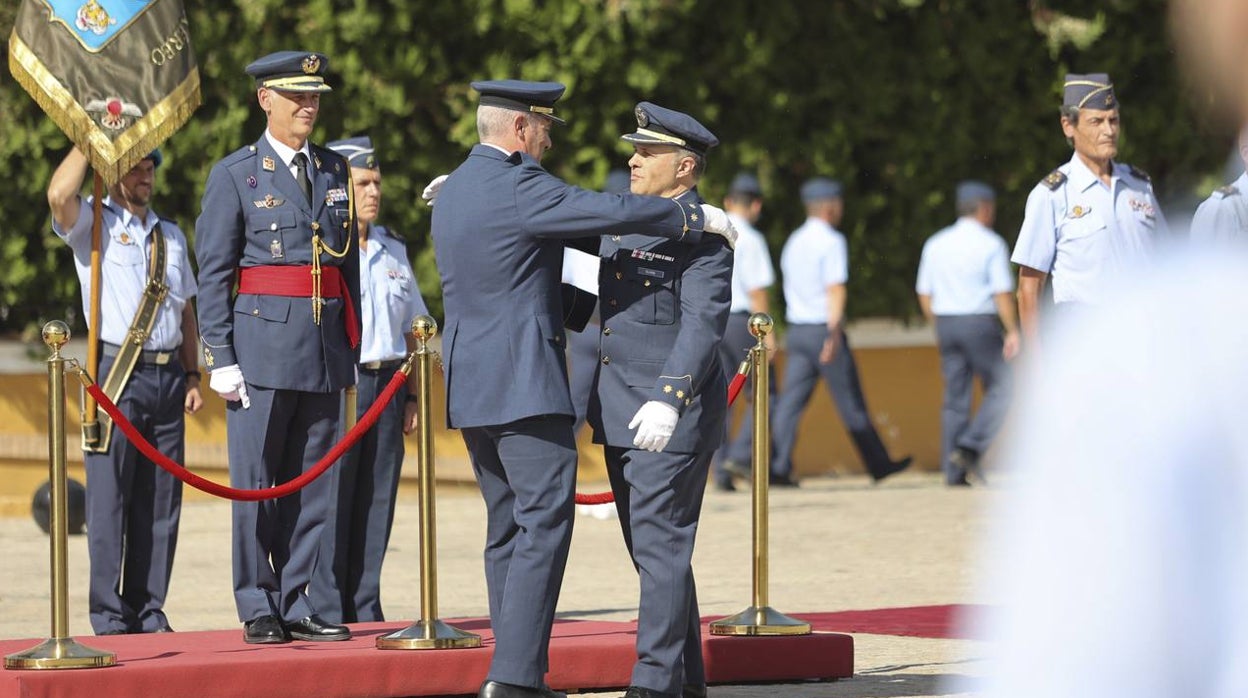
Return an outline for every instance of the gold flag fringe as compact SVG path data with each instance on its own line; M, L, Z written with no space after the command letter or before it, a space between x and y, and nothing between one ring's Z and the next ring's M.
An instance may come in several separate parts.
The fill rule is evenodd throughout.
M76 146L86 154L95 170L108 185L115 183L135 165L184 125L201 102L199 72L194 65L185 79L168 95L115 139L110 139L70 93L20 38L14 30L9 43L9 68L15 79Z

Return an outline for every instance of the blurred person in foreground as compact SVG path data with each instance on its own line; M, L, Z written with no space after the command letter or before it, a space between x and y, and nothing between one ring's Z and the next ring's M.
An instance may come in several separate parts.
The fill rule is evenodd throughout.
M942 468L947 486L968 486L968 474L983 481L980 460L1003 424L1010 399L1011 369L1006 362L1019 352L1019 333L1006 243L990 228L995 219L995 192L983 182L967 181L959 184L955 192L958 221L929 238L923 247L915 290L924 316L935 324L944 382L942 414ZM985 394L977 414L971 419L973 378L978 377Z
M1120 131L1119 103L1107 73L1066 75L1060 115L1061 128L1074 151L1069 161L1051 172L1032 189L1011 261L1019 265L1018 303L1023 340L1030 350L1039 347L1041 321L1040 298L1046 282L1052 277L1054 302L1060 310L1070 311L1101 304L1107 288L1123 278L1146 272L1155 246L1167 227L1148 175L1139 169L1116 161Z
M973 620L980 636L993 643L996 658L976 693L992 698L1239 697L1248 693L1248 553L1248 406L1248 364L1243 361L1248 325L1232 320L1248 311L1243 251L1196 250L1109 296L1106 305L1057 328L1044 353L1063 360L1047 362L1045 376L1031 370L1018 422L1020 432L1010 452L1018 473L1007 496L997 503L1000 523L984 558L987 569L982 593L995 601L989 612ZM1248 3L1228 0L1173 2L1171 16L1184 58L1239 123L1248 118Z

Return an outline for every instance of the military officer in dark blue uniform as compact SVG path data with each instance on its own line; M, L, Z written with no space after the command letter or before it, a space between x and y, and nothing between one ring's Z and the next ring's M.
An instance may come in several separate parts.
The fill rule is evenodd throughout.
M326 455L335 440L340 412L340 390L354 383L359 352L360 259L353 241L355 228L349 167L341 155L307 142L317 116L321 94L331 89L324 79L328 58L316 52L282 51L254 61L245 71L256 80L258 102L267 115L267 128L260 140L225 157L210 171L196 228L196 252L200 267L199 313L205 364L211 371L210 387L225 397L231 481L235 487L262 488L293 479ZM289 497L257 503L233 503L233 564L235 601L248 643L349 639L349 629L322 621L306 595L332 496L330 478L321 478Z
M623 224L601 245L600 301L602 310L601 353L588 415L596 443L603 444L610 481L624 538L641 582L636 662L625 698L658 698L705 695L705 675L701 652L701 630L691 559L710 460L723 439L728 387L718 354L730 310L733 251L721 238L705 237L697 244L679 244ZM667 197L688 207L701 202L696 186L704 171L707 151L719 141L708 129L690 116L645 101L636 106L637 131L623 136L636 149L629 161L632 193Z
M572 432L574 410L569 394L559 281L565 241L589 237L596 252L597 237L626 226L639 233L697 244L705 231L734 236L725 213L717 208L659 198L593 192L568 185L541 168L540 159L551 146L550 129L563 121L554 115L554 105L566 89L562 84L504 80L472 83L481 96L476 118L481 142L443 184L433 211L432 235L443 286L446 325L443 341L449 427L461 429L488 512L485 569L495 647L490 669L478 696L500 698L559 695L545 686L550 632L571 538L577 453Z
M404 451L404 435L415 429L417 418L415 391L417 376L414 371L374 424L329 474L336 491L335 506L323 534L322 548L308 592L321 617L333 623L384 621L380 590L381 569L391 531ZM408 354L417 347L411 329L414 318L428 313L402 239L376 222L381 204L382 177L372 139L365 136L330 142L328 147L348 158L354 190L361 278L361 309L362 335L358 381L357 418L374 404Z

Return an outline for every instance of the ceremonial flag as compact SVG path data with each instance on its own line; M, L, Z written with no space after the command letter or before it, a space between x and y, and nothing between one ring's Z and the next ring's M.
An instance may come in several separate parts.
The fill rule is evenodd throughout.
M63 131L90 159L94 170L111 185L183 125L200 102L199 77L182 0L23 0L9 43L9 65L14 77Z

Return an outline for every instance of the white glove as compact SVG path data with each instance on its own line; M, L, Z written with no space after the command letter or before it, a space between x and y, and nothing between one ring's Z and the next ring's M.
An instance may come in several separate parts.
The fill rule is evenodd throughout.
M634 447L655 452L660 452L666 447L674 431L679 415L675 408L665 403L653 400L644 403L629 423L628 429L638 429L633 441Z
M730 248L735 249L738 234L726 213L721 209L708 204L701 204L704 220L704 230L721 236L725 238Z
M249 409L250 401L245 385L245 381L240 368L237 364L231 364L211 371L209 384L211 389L220 394L222 398L228 401L241 401L243 409Z
M435 201L442 186L449 176L444 174L435 178L426 186L422 192L421 197L430 207L434 206Z

